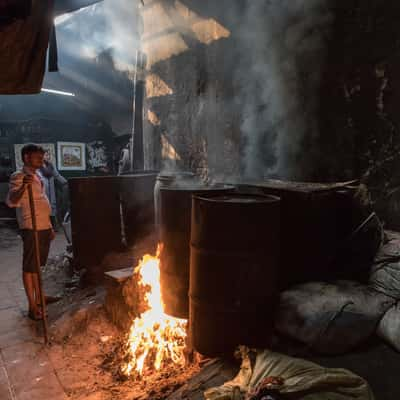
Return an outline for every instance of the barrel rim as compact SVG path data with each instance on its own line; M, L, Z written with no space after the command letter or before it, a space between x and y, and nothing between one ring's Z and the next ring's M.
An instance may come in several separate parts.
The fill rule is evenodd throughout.
M281 201L281 198L278 196L266 194L238 193L230 193L231 197L240 198L252 198L260 200L248 204L264 204L277 203ZM219 194L209 193L211 194L199 195L193 195L193 200L199 200L211 203L226 204L247 204L245 203L225 202L220 200L220 198L226 197L227 194Z
M136 177L145 177L152 176L157 177L158 175L158 173L153 171L143 171L141 172L133 173L129 173L118 175L118 177L122 179Z
M173 172L158 172L158 177L163 178L163 177L168 178L174 178L178 176L196 177L197 176L195 173L188 171L177 171Z
M113 179L118 180L120 176L116 175L107 175L101 176L103 175L100 175L96 176L86 176L72 177L68 178L68 181L74 181L72 182L80 181L99 180L103 179L104 180L108 179L109 180Z
M196 185L190 186L190 184L181 187L177 185L173 185L165 187L161 187L159 191L166 192L189 192L187 193L196 192L203 192L226 191L235 190L235 187L231 185L225 185L221 184L221 186L215 186L217 185L211 186L204 185L194 186Z
M68 178L68 181L74 181L72 182L83 181L81 182L92 180L113 180L111 179L120 180L124 180L128 178L141 177L157 177L158 173L157 172L149 171L143 171L135 173L120 175L112 174L114 175L99 175L81 176L77 176Z
M121 173L119 176L129 175L139 173L152 173L159 174L160 172L160 170L158 169L133 169L132 171L128 171L122 172Z

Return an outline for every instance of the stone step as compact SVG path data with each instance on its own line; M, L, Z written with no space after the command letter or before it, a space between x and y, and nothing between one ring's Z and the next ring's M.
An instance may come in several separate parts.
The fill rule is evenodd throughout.
M116 270L110 271L104 273L106 280L119 284L121 284L128 280L133 274L134 269L131 267L127 267L129 268L124 268Z
M104 273L106 290L105 307L106 312L111 321L122 330L127 331L129 328L135 316L133 307L132 306L132 297L135 297L135 286L132 279L134 270L134 267L129 267L106 272Z

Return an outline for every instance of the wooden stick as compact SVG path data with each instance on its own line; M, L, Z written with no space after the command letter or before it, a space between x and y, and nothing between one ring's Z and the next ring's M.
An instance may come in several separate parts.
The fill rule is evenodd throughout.
M36 271L38 276L38 280L40 296L40 302L42 309L42 313L43 329L45 345L48 345L48 329L46 309L45 298L42 286L41 272L41 268L40 251L36 217L34 200L33 195L32 184L29 184L28 187L29 199L31 215L32 223L32 227L34 238L34 249L35 257Z

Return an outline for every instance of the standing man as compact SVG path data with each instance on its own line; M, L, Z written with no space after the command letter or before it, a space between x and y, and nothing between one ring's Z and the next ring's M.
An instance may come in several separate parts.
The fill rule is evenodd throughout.
M36 144L27 144L21 149L21 154L24 165L22 169L14 173L10 179L10 187L7 199L7 205L16 209L16 215L23 242L23 281L29 305L29 311L28 316L35 321L43 318L40 302L39 278L36 270L35 251L35 247L31 213L29 200L28 185L32 185L33 199L35 206L35 212L39 243L41 265L45 265L49 251L50 243L54 238L54 232L50 221L51 207L45 193L45 189L37 171L43 164L45 150Z

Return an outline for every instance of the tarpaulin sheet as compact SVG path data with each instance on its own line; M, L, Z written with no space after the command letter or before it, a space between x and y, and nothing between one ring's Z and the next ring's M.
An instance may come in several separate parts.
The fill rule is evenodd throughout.
M255 388L268 378L273 378L282 382L280 386L275 388L281 395L276 398L286 398L294 400L374 400L374 396L367 382L360 377L345 369L333 369L324 368L316 364L302 359L290 357L267 350L252 351L242 346L240 350L242 361L241 369L238 375L232 380L219 387L208 389L204 394L206 400L237 400L253 398L248 396Z

